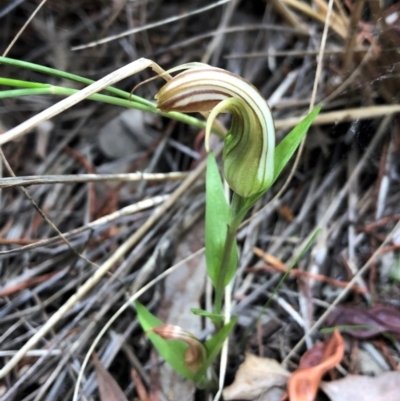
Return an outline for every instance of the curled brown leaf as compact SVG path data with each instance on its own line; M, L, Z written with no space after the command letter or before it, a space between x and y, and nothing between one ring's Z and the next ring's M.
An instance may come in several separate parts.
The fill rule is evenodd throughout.
M288 382L288 393L290 401L314 401L322 378L326 372L336 366L341 360L344 354L344 341L338 330L335 330L332 337L328 342L317 344L311 349L306 352L301 359L299 369L293 373Z

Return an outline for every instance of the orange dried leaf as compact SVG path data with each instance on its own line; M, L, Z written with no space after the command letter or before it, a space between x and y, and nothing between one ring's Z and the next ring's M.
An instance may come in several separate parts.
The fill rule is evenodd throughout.
M286 221L291 222L293 221L294 217L292 210L289 206L284 205L280 205L278 209L279 212Z
M284 263L274 256L268 253L263 252L260 248L255 247L254 249L253 247L253 252L259 257L263 259L264 261L272 266L278 270L279 272L286 273L288 269L285 265Z
M311 349L305 353L301 360L299 369L293 373L288 382L288 392L290 401L314 401L322 378L325 373L337 365L341 360L344 354L344 341L338 330L335 330L331 339L326 344L317 344Z

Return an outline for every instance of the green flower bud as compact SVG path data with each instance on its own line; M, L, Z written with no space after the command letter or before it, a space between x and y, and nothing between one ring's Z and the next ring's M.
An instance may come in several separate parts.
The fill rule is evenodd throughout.
M249 197L266 190L272 184L274 173L274 162L275 132L272 114L265 100L255 87L242 78L225 70L198 63L192 63L182 67L188 69L173 78L163 86L156 96L158 108L163 111L194 112L212 112L208 115L206 130L206 146L208 150L208 140L214 120L220 113L229 112L232 116L232 124L225 138L223 157L223 173L228 184L234 192L243 197Z

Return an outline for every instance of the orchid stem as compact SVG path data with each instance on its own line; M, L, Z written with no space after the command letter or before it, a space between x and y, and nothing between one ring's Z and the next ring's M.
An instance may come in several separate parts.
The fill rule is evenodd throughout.
M231 221L227 228L227 234L222 257L220 273L217 279L217 284L215 288L214 313L221 314L222 310L222 305L224 290L226 285L225 280L229 267L229 263L237 231L243 219L249 208L246 204L247 198L242 197L234 192L232 199L231 208Z
M214 312L217 314L221 314L222 310L222 303L225 285L225 278L228 270L230 257L231 255L232 249L236 236L237 227L228 226L227 230L227 234L226 241L224 247L223 254L220 271L215 289Z

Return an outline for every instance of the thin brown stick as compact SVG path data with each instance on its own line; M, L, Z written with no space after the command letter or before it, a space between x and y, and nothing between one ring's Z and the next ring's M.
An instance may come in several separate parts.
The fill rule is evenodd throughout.
M237 54L231 54L223 57L226 59L255 58L272 57L288 57L286 56L304 57L318 55L320 54L320 50L289 50L285 51L277 51L261 52L257 52ZM341 49L335 49L325 50L323 56L332 55L339 54L337 55L345 54L346 50L343 48ZM369 51L367 47L356 47L352 51L361 53Z
M34 11L22 27L15 36L9 45L6 49L3 54L3 57L7 57L6 56L14 45L18 39L22 34L26 28L36 15L42 7L47 1L48 0L42 0L42 2L38 5Z
M187 18L194 15L202 13L219 6L233 0L221 0L209 5L205 7L186 13L182 15L175 16L153 23L148 24L144 26L131 29L119 34L111 36L110 37L71 48L72 51L85 49L107 43L135 33L142 32L156 27L161 26Z
M357 36L356 37L358 23L361 17L361 15L364 5L365 0L357 0L353 7L351 14L351 18L349 26L349 30L348 35L346 39L345 49L345 53L343 67L345 71L350 71L353 61L354 50Z

